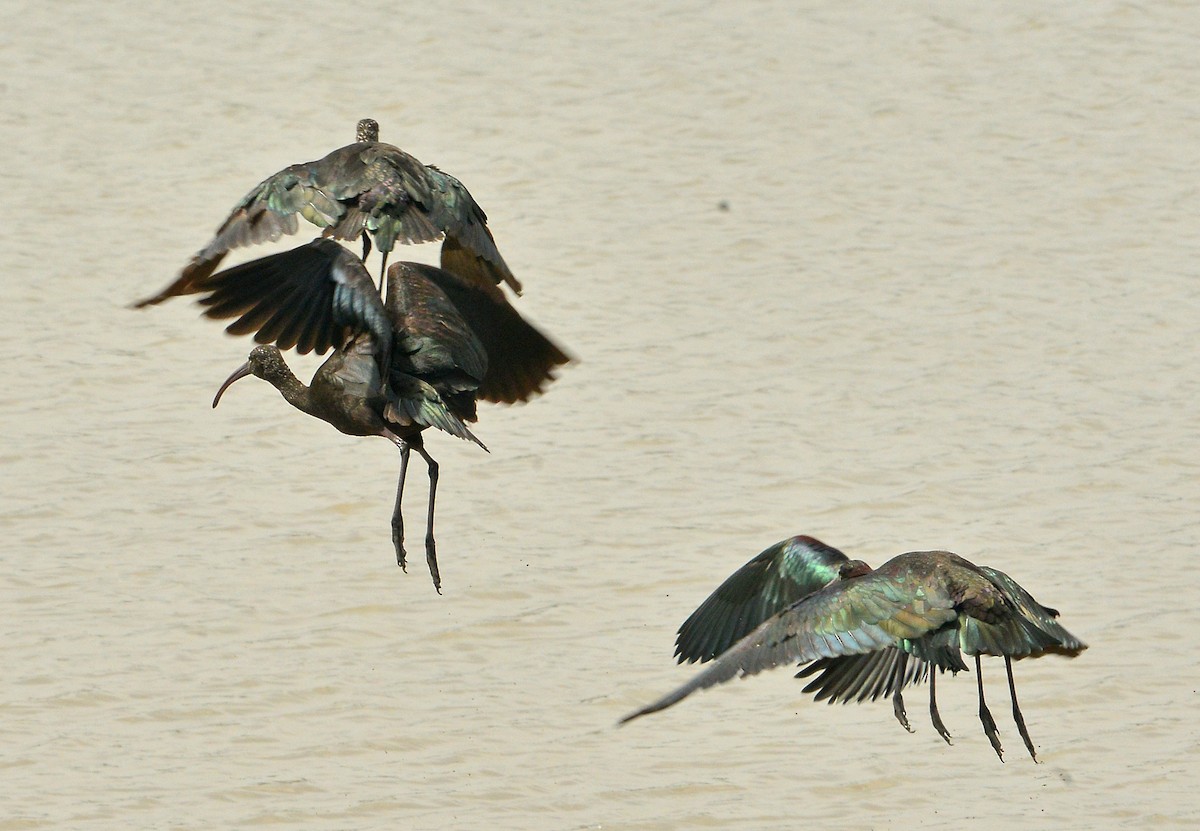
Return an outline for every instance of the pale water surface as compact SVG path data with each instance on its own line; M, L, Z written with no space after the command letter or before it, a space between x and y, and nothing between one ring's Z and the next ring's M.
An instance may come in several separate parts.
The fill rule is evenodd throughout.
M1195 828L1200 821L1198 612L1200 345L1200 8L1192 3L395 3L2 3L0 136L5 162L0 490L0 829L358 829ZM363 115L379 119L386 139L462 178L487 210L502 251L528 289L518 305L581 358L543 398L521 408L486 408L477 431L493 453L438 435L429 444L444 466L438 522L446 595L436 596L419 560L407 576L394 567L388 532L397 453L384 441L347 438L289 408L266 383L243 381L214 413L209 398L249 349L181 301L138 313L126 304L167 282L246 190L270 172L345 144ZM921 690L909 696L917 734L904 734L885 703L833 708L807 700L784 670L699 695L672 710L618 729L615 720L689 676L671 661L673 629L725 575L768 543L804 531L876 563L907 549L945 547L1012 573L1092 646L1081 658L1019 663L1021 701L1045 764L1030 763L1011 724L1001 662L985 665L1009 762L998 763L978 726L971 675L941 684L942 710L957 744L947 748L928 725ZM419 464L410 496L417 543L425 487ZM431 261L434 246L400 253Z

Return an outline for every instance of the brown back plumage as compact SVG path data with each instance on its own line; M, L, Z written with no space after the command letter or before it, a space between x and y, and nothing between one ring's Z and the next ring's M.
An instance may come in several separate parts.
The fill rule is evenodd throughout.
M244 196L218 228L212 240L192 257L177 279L156 294L137 302L134 307L152 306L174 296L195 293L198 286L216 271L226 254L235 248L274 241L298 231L298 215L324 230L324 235L350 241L368 233L385 257L397 242L406 244L445 240L453 245L452 259L464 250L463 258L472 260L471 268L495 284L503 281L519 294L522 288L497 249L484 212L459 180L432 166L427 166L397 147L378 141L378 125L369 118L359 122L356 142L340 148L315 161L291 165L264 180Z

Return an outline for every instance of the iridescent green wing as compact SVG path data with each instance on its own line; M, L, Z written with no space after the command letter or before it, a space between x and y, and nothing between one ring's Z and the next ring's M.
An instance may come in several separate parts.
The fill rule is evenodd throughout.
M462 183L454 177L432 166L426 166L427 175L432 188L433 197L429 206L431 218L445 231L445 238L441 254L441 267L464 278L483 284L498 284L503 281L517 294L521 293L522 287L497 249L493 235L487 226L487 216Z
M321 228L328 228L338 221L345 209L336 199L328 194L312 176L318 161L291 166L265 179L247 193L217 230L212 240L192 258L182 270L178 278L157 294L138 302L137 307L157 304L171 297L198 292L198 285L214 273L227 253L235 248L273 241L297 232L299 215Z
M968 619L961 635L963 650L969 654L981 653L995 655L1006 655L1016 658L1044 653L1048 651L1074 656L1088 647L1057 622L1058 611L1037 602L1032 595L1006 574L992 567L971 564L1004 598L1007 613L998 620L988 620L989 616Z
M719 655L770 617L795 602L824 587L838 576L838 569L849 559L840 551L808 536L796 536L770 546L733 573L691 614L678 630L675 653L679 662L709 661Z
M387 400L383 413L386 420L394 424L434 427L455 436L475 443L487 451L485 446L450 409L434 387L420 379L392 370L386 392Z
M343 208L335 196L329 194L314 174L320 162L310 162L291 166L267 178L247 194L221 226L208 246L200 252L202 256L239 247L277 240L285 234L295 233L297 227L296 215L301 216L318 227L327 228L335 224L343 212Z
M887 566L861 577L837 581L780 611L713 661L709 667L682 686L652 704L626 717L624 721L669 707L696 691L739 677L752 675L778 666L838 656L864 654L898 645L904 639L915 640L955 620L954 600L937 585L916 585L903 560L892 560Z

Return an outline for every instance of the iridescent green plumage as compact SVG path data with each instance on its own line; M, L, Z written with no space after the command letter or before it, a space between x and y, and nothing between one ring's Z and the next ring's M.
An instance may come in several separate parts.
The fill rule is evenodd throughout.
M832 700L869 697L899 689L929 671L905 669L909 655L943 669L964 669L963 654L974 656L978 675L980 654L1005 657L1017 725L1032 757L1037 758L1016 703L1011 673L1011 659L1051 652L1074 656L1087 647L1055 622L1056 612L1040 604L1003 572L977 566L950 552L930 551L901 554L872 572L857 560L843 564L836 580L780 610L716 658L709 667L670 694L621 720L626 721L669 707L697 690L782 665L816 661L823 675L805 690L819 689ZM984 701L979 679L980 717L992 746L1001 754L996 728ZM931 714L940 733L949 740L931 697ZM744 598L746 585L735 582ZM907 726L898 703L897 716ZM758 564L758 573L771 571Z
M842 552L810 537L796 536L772 545L750 560L722 583L680 627L676 642L676 655L680 663L711 660L778 611L823 587L838 577L838 569L849 560Z
M378 141L378 124L366 118L359 122L356 142L336 150L315 161L292 165L258 183L235 207L206 246L196 253L177 279L160 292L135 304L141 307L195 291L194 285L212 276L227 253L234 248L273 241L298 230L297 215L323 229L326 236L344 240L364 239L364 259L369 249L368 233L384 256L380 274L394 245L443 240L442 265L462 278L483 285L507 284L519 295L521 287L497 249L484 213L461 182L437 168L425 165L397 147Z
M800 535L778 542L758 554L727 579L679 628L675 650L679 661L704 662L713 659L774 614L840 578L841 569L851 562L843 552L811 537ZM929 675L929 664L893 648L861 656L842 656L819 659L799 673L798 678L821 672L820 676L805 687L803 692L816 692L815 700L845 701L892 696L897 721L911 731L903 703L902 688Z

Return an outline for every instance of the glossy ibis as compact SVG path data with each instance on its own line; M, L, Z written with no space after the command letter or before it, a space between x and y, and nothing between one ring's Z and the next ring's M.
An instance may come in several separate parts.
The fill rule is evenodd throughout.
M425 554L435 587L441 590L432 525L439 467L423 446L422 431L431 426L483 446L465 425L476 420L476 400L510 403L529 399L555 378L554 369L570 360L567 354L518 314L495 284L476 282L432 266L398 261L389 268L386 302L380 297L369 273L356 255L331 239L318 239L293 250L262 258L192 281L188 292L199 293L208 317L234 320L226 329L233 334L254 334L259 343L246 362L223 383L213 402L214 408L231 383L250 374L272 383L290 404L350 435L386 437L400 449L401 465L392 524L398 565L405 567L401 502L410 448L417 451L427 463L430 481ZM289 370L278 349L293 347L300 352L335 350L305 387Z
M433 166L425 165L395 146L380 142L378 124L370 118L357 123L357 142L338 149L315 161L292 165L262 181L243 198L217 230L212 240L193 257L176 280L162 291L135 304L136 308L156 304L170 297L198 292L197 286L214 272L231 249L275 240L298 231L297 215L324 229L324 235L345 240L364 239L363 259L369 253L371 235L382 255L381 281L386 269L387 257L396 243L417 243L443 239L441 266L467 279L507 283L518 295L522 288L497 249L484 213L461 182Z
M717 657L772 615L840 578L840 569L851 561L843 552L808 535L790 537L765 549L727 578L685 621L678 630L675 653L679 663L706 662ZM929 664L898 649L888 649L887 660L870 655L823 659L807 666L797 677L805 677L822 670L822 675L804 688L803 693L815 692L816 701L828 699L829 704L892 695L894 714L904 729L911 731L901 692L907 684L921 680L929 674ZM935 727L949 741L937 711L935 689L931 684L930 710Z
M1054 652L1073 657L1087 647L1055 621L1059 612L1042 605L1006 574L942 550L901 554L874 570L858 559L840 563L836 579L772 615L714 659L710 666L673 692L622 719L622 723L670 707L697 690L785 664L823 662L820 683L836 697L881 688L906 683L900 653L941 669L965 669L962 654L974 656L979 698L979 718L995 753L1003 760L997 728L984 699L980 658L984 654L1004 657L1015 722L1029 754L1036 762L1036 754L1017 701L1011 660ZM948 736L935 714L935 724L948 741ZM693 653L703 659L704 647ZM838 559L826 551L820 557Z

